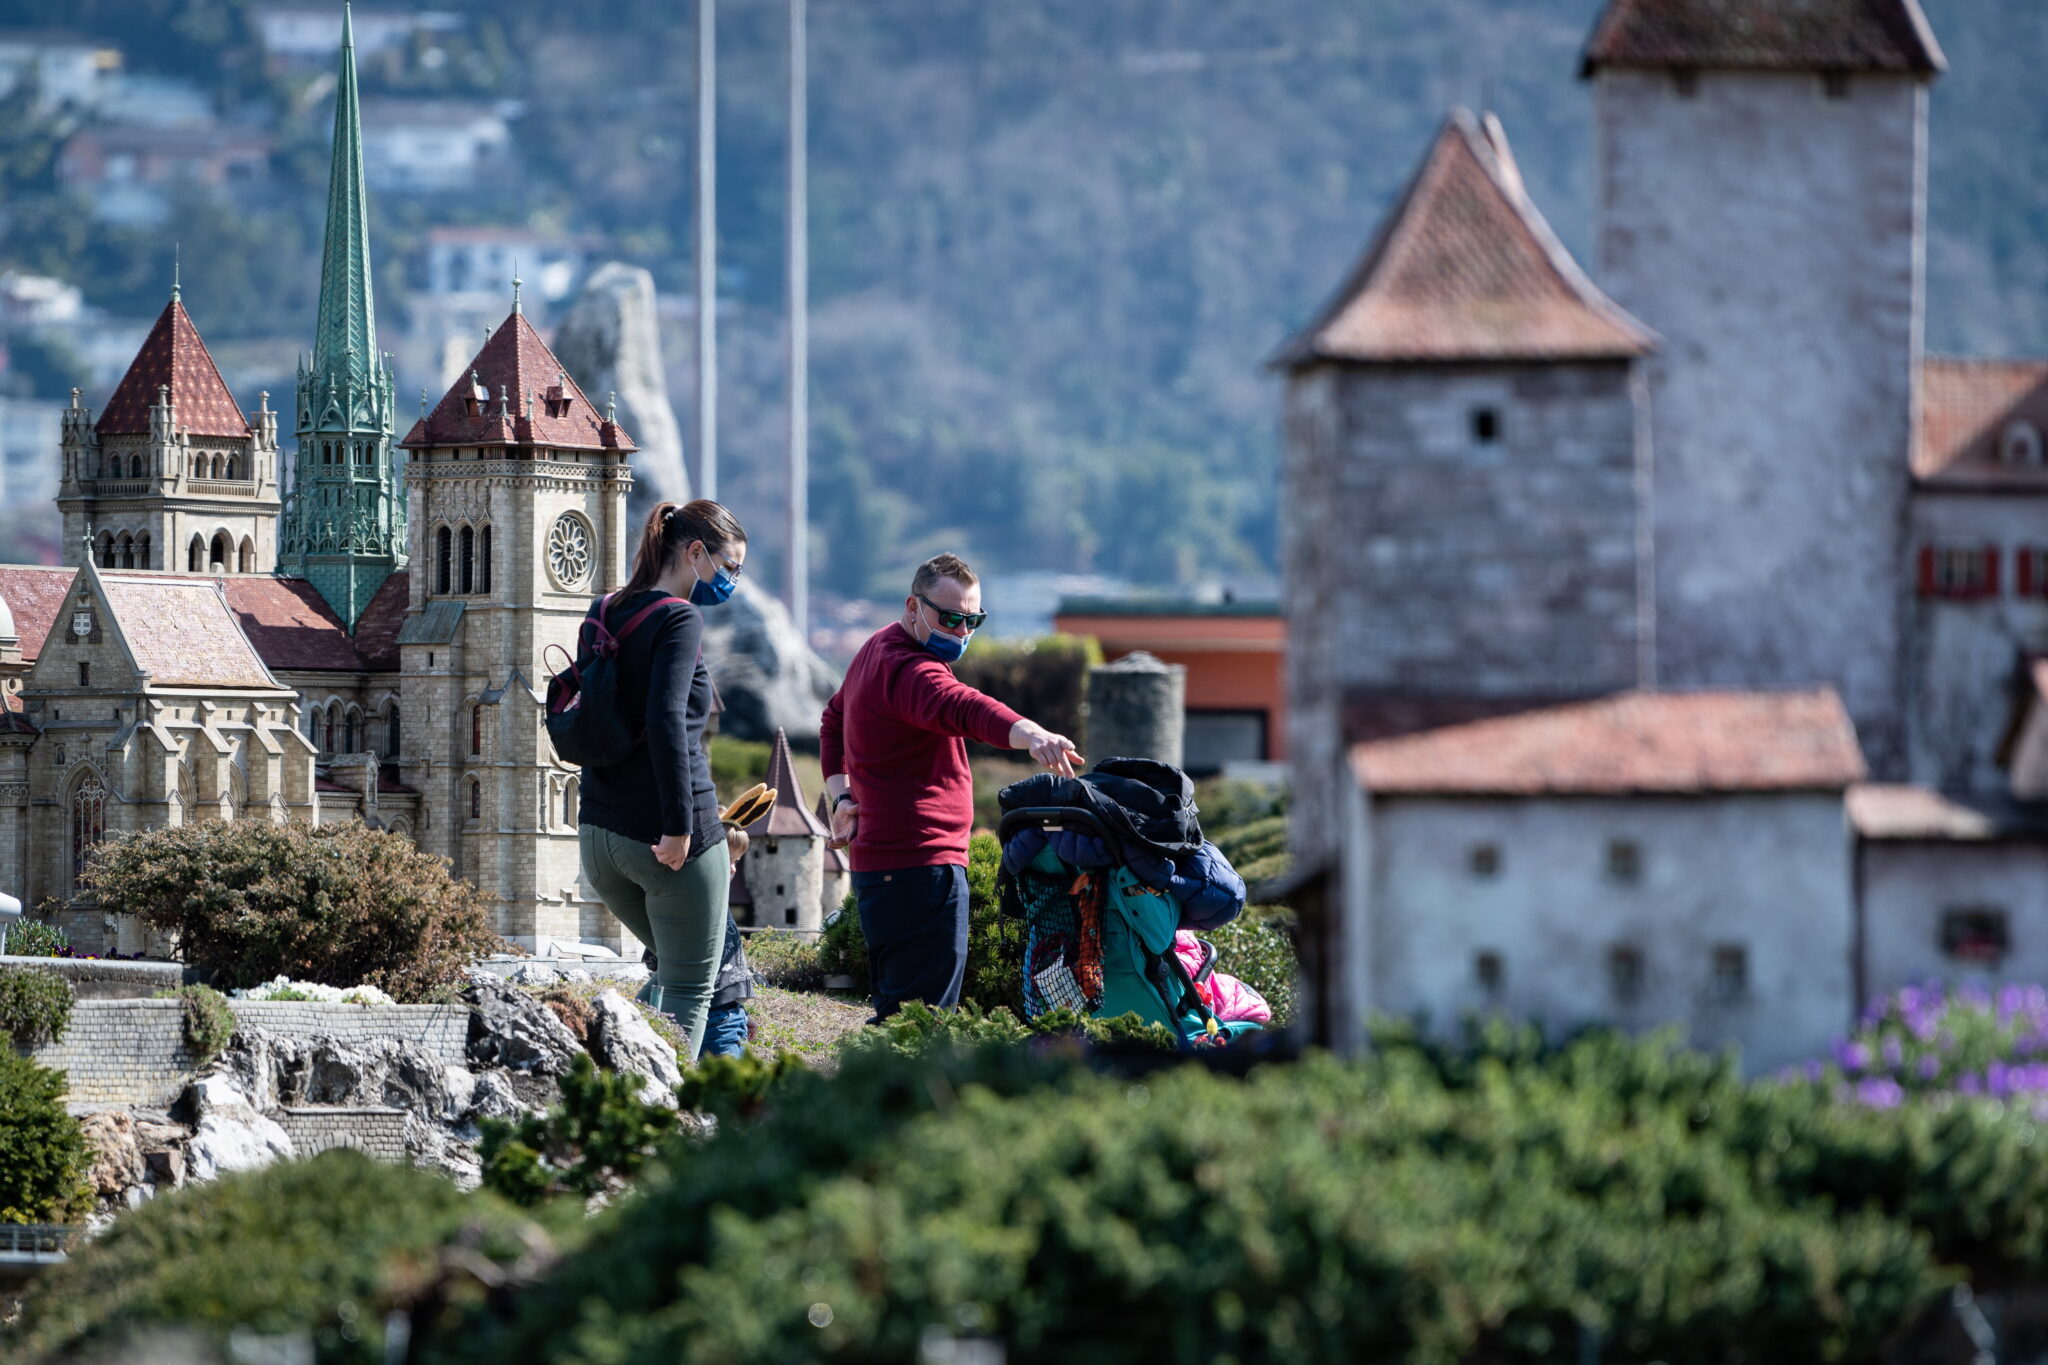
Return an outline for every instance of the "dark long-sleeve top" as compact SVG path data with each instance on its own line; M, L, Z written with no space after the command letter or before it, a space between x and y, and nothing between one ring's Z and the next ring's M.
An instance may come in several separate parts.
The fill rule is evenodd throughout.
M973 819L973 789L965 737L1005 748L1019 713L956 678L949 667L894 623L890 623L864 643L849 666L842 685L827 704L821 722L821 767L826 778L845 773L860 812L848 862L858 872L965 863Z
M628 716L644 725L640 740L623 762L584 770L579 820L651 844L668 835L691 835L690 860L725 838L704 735L714 693L709 672L702 658L703 616L694 605L672 600L640 624L620 645L617 697ZM662 593L651 590L614 602L607 611L608 625L615 632Z

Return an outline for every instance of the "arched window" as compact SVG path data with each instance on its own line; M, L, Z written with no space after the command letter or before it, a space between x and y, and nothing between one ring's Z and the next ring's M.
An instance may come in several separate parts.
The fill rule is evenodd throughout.
M452 537L450 529L444 525L436 531L436 591L445 594L451 591Z
M245 574L251 574L256 572L256 551L252 539L245 536L242 542L239 555L239 571Z
M335 745L336 737L335 714L336 707L330 706L324 711L324 739L321 752L329 754L336 752Z
M484 720L481 704L472 707L471 720L471 755L481 755L483 751L483 728Z
M72 884L76 886L91 849L104 839L106 793L96 774L87 771L75 784L70 805L70 819Z
M217 566L222 573L231 568L234 561L233 554L233 543L225 531L217 532L211 543L209 569Z
M2043 442L2041 430L2033 423L2022 419L2009 422L2001 432L1999 447L2001 461L2010 466L2030 468L2039 467L2043 461Z
M124 532L118 539L114 552L114 559L120 568L134 568L134 550L132 537Z
M481 790L480 783L475 779L471 779L468 784L468 795L469 819L478 822L481 818Z
M143 457L139 453L131 459L131 477L142 478L145 474Z
M205 565L205 544L201 536L195 535L190 544L188 551L188 572L195 573L203 572Z
M579 795L579 783L577 778L570 778L564 787L562 801L562 823L566 826L573 828L578 825Z
M492 529L487 525L481 529L479 540L479 578L478 591L487 594L492 591Z
M394 760L398 758L401 750L401 726L400 709L395 701L386 706L384 728L384 757Z
M116 545L112 532L102 532L98 540L98 547L95 561L104 567L116 567Z
M359 721L360 717L358 710L352 706L346 713L344 721L343 752L351 754L358 752Z
M143 533L136 538L135 545L136 568L144 569L153 568L152 549L152 537L147 533Z
M460 591L465 594L474 592L475 547L473 530L465 525L460 532Z

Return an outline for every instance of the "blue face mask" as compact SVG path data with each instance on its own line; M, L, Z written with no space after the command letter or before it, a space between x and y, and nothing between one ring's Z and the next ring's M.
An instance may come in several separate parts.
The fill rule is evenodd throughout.
M689 601L694 605L705 607L722 604L732 597L738 582L720 566L714 565L714 578L708 581L698 579L691 590Z
M958 660L964 653L972 637L972 632L963 638L932 628L924 642L926 648L942 661L950 663Z

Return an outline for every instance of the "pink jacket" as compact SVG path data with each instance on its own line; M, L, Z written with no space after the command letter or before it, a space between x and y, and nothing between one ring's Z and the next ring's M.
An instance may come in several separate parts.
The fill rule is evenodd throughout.
M1206 980L1197 982L1197 989L1204 1002L1216 1016L1219 1023L1240 1022L1271 1023L1271 1008L1262 995L1239 979L1226 973L1214 970ZM1190 932L1181 930L1175 936L1175 951L1190 977L1195 977L1209 958L1211 949Z

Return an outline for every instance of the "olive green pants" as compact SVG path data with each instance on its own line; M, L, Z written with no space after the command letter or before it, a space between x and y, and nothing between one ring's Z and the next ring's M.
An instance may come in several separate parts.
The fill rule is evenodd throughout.
M658 959L656 1007L673 1016L688 1043L686 1062L694 1062L702 1046L728 915L730 856L723 841L675 871L658 862L649 844L585 823L579 829L582 866L591 883L610 910L637 939L654 950Z

